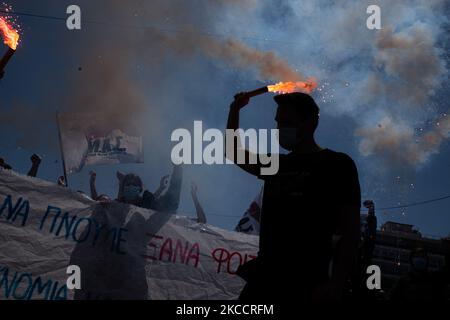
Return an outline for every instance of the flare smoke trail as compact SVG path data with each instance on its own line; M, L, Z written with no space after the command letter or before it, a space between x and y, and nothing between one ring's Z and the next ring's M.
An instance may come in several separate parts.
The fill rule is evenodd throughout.
M303 81L307 78L298 72L289 64L287 60L283 59L273 51L264 51L253 48L236 39L218 39L201 35L192 30L182 34L172 35L155 31L147 33L147 41L156 41L182 56L199 54L225 62L235 68L245 71L255 69L257 79L261 81Z

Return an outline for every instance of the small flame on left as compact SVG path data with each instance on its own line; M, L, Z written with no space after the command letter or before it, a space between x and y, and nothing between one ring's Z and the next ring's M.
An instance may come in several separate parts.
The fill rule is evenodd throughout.
M20 36L18 32L10 26L10 24L2 17L0 17L0 33L3 38L5 44L11 48L12 50L16 50L19 42Z

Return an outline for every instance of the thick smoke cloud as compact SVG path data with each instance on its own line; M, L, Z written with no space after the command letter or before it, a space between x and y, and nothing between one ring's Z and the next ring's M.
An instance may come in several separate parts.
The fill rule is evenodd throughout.
M430 29L427 25L420 23L416 23L412 26L396 33L391 26L380 31L375 44L377 50L375 57L375 66L381 70L377 76L385 76L389 79L380 79L375 85L377 89L376 94L386 94L395 101L399 101L414 107L426 102L427 99L434 94L436 89L440 87L443 78L446 74L445 64L436 45L436 40Z
M361 128L356 131L357 135L362 138L359 147L360 152L365 156L375 155L379 156L388 163L400 167L406 165L413 167L417 167L427 162L433 154L438 153L443 141L449 138L450 130L450 118L446 116L425 133L420 134L420 130L415 130L406 124L399 123L395 123L389 118L384 118L375 128Z
M260 25L272 26L271 35L287 42L284 49L281 45L280 50L289 61L298 61L303 71L319 77L319 83L331 83L315 95L322 103L322 113L354 117L356 125L355 132L361 155L378 157L385 168L398 168L406 165L413 169L423 166L436 154L449 133L445 131L447 121L439 118L450 108L445 103L449 86L449 63L445 45L448 41L448 28L449 9L444 1L405 0L401 1L354 2L350 1L289 1L289 9L269 5L270 19L255 18L254 33ZM382 30L367 30L365 9L372 4L380 5L382 15ZM426 126L428 122L441 123L441 127ZM269 15L262 10L258 14L263 17ZM414 134L420 128L424 128L421 135ZM273 27L282 24L283 29ZM239 18L230 20L236 23Z
M95 123L80 122L78 126L82 129L87 126L96 126L101 133L101 126L121 128L131 134L140 134L143 126L142 119L142 115L146 113L151 106L149 106L142 88L133 77L128 63L121 63L131 59L129 50L117 50L111 52L92 61L87 58L84 62L85 70L82 77L76 77L71 84L73 88L65 98L65 100L63 112L83 114L91 114Z

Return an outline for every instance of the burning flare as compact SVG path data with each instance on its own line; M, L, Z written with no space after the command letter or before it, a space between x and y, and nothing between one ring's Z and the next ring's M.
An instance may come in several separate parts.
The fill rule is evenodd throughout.
M302 92L310 94L318 87L317 80L314 78L310 78L305 81L289 82L281 82L277 84L264 87L245 93L248 98L254 97L268 92L272 92L282 94L297 92Z
M8 46L13 50L16 50L17 48L20 36L18 32L11 27L6 21L4 18L0 17L0 32L4 40L4 43Z
M317 88L317 81L313 78L311 78L307 80L303 82L304 81L296 82L281 82L277 84L267 86L269 92L273 92L283 94L291 93L299 91L302 92L310 94Z

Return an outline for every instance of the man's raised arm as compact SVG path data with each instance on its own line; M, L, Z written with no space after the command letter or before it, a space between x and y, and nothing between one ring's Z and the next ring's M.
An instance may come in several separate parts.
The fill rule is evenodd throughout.
M232 130L237 134L233 134L233 141L226 141L225 153L225 157L236 164L241 168L247 172L251 174L256 176L260 174L260 170L261 166L259 163L251 164L249 159L258 159L257 155L253 154L244 148L241 143L240 135L237 130L239 130L239 116L240 110L246 106L249 102L250 98L244 93L240 93L235 96L235 98L230 107L227 125L227 131ZM239 159L245 159L245 161L239 161ZM227 139L229 134L226 134Z

